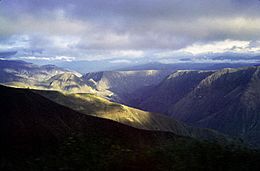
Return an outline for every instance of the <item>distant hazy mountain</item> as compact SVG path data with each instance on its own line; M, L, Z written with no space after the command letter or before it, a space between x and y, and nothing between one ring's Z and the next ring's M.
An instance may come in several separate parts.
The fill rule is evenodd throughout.
M26 82L30 83L43 81L48 79L55 75L60 74L67 72L73 72L62 68L57 67L53 65L46 65L40 66L22 61L6 60L0 60L0 81L1 83L14 82ZM72 73L79 74L75 72L74 72Z
M0 86L0 102L1 106L0 111L0 142L1 154L0 152L1 170L31 171L44 169L47 170L184 170L237 170L238 168L244 170L259 170L259 162L260 155L258 152L242 149L222 146L217 144L200 141L185 137L178 136L172 133L140 130L108 120L94 117L79 113L63 106L57 104L29 90L14 89Z
M186 62L180 63L168 63L170 64L157 62L154 62L150 63L127 67L119 69L120 70L124 71L143 70L169 70L173 71L178 70L216 70L226 68L237 68L247 66L252 66L259 65L259 62L257 63L216 63L218 62L212 63L202 63L190 62L184 63Z
M64 91L71 92L89 92L93 89L81 80L81 74L74 71L71 71L66 69L60 68L54 65L46 65L40 66L30 63L21 61L7 60L0 60L0 83L11 86L18 87L28 88L43 89L48 89Z
M71 61L55 62L54 64L58 66L63 68L67 68L72 70L77 71L83 74L84 73L92 72L107 71L116 70L120 68L125 67L133 66L134 64L126 62L120 62L120 60L95 60L91 61L83 60L81 61Z
M16 51L6 51L4 52L0 52L0 58L7 58L16 54L18 52Z
M230 55L225 56L227 55L219 55L211 58L214 60L225 60L236 61L241 60L254 61L258 61L260 60L260 56L258 55L252 55L245 57L245 55L234 55L228 54Z

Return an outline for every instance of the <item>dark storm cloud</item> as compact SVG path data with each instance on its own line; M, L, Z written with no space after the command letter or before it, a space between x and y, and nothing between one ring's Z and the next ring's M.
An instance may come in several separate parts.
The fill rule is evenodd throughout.
M44 11L48 16L47 12L59 8L66 10L70 13L71 16L76 16L80 18L98 18L102 20L108 19L129 18L134 18L139 20L150 18L174 18L178 19L199 17L207 15L212 16L240 15L241 13L244 15L249 15L253 14L259 16L259 0L198 0L194 1L188 0L113 0L115 1L107 0L54 0L5 0L1 5L5 8L4 11L8 13L12 11L12 13L30 13L34 15L37 14L43 15Z
M117 54L127 54L124 52L131 52L136 51L136 55L141 50L150 55L151 50L171 51L172 50L184 49L195 44L214 44L219 45L218 41L228 43L234 43L234 41L249 41L249 46L252 44L259 44L260 36L260 2L257 0L198 0L194 1L190 0L54 0L3 0L0 4L0 50L5 48L15 50L29 49L29 51L35 49L43 49L45 55L69 55L77 57L81 57L88 53L87 58L94 52L94 57L98 53L112 55L115 51L122 52ZM27 42L20 41L25 37L27 38ZM15 42L13 45L7 42ZM197 45L194 47L201 47Z

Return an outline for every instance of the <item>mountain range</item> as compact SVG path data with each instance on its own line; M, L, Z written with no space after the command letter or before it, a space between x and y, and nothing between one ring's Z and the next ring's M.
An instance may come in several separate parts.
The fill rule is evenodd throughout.
M93 73L88 73L80 77L80 75L72 71L70 71L53 66L50 67L50 70L46 70L47 66L37 66L33 64L20 61L14 61L14 65L11 61L5 61L3 62L10 62L6 64L2 71L4 75L8 69L15 67L17 72L10 73L10 78L20 75L26 79L5 82L4 85L20 88L34 89L36 93L40 94L54 102L85 114L113 120L127 125L142 129L172 132L178 135L191 137L211 141L225 143L229 143L233 141L231 138L215 131L207 129L199 129L188 126L169 117L161 114L143 111L120 104L125 99L126 103L135 97L134 93L143 89L151 87L161 82L170 72L169 70L163 71L155 70L133 71L113 71ZM29 76L35 73L45 73L45 77L38 79ZM108 100L120 101L120 103L112 102ZM56 90L54 91L40 91L42 90ZM53 76L54 69L57 74ZM9 67L7 64L12 64Z
M6 86L0 86L1 118L1 147L3 152L1 156L1 170L38 170L44 165L47 170L68 170L81 169L102 170L106 168L136 170L144 169L153 170L182 170L222 170L228 168L232 170L258 170L259 154L258 150L250 150L260 148L259 100L260 94L260 66L255 66L236 68L189 70L174 70L169 69L155 70L141 70L103 71L83 74L51 65L40 66L22 61L10 61L0 60L0 83ZM93 159L86 162L86 158ZM206 154L206 158L202 157Z
M82 75L76 72L51 65L39 66L21 61L6 61L2 60L0 62L1 68L0 72L2 84L10 86L42 90L51 90L60 91L61 93L50 92L43 95L57 103L64 105L80 112L114 120L138 128L153 130L158 130L174 132L175 134L194 137L202 137L210 140L212 136L217 141L222 141L228 137L219 133L226 134L232 137L236 137L255 148L260 144L259 127L259 99L259 66L216 70L148 70L120 71L107 71L88 73ZM99 112L90 113L85 108L94 103L90 101L100 102L95 104L101 104L92 108ZM213 131L194 129L193 127L209 128L221 132L217 133Z
M229 68L215 71L189 71L183 70L177 71L168 76L159 84L151 88L147 91L137 93L136 99L130 103L128 105L152 112L157 112L165 114L192 126L207 128L210 128L229 135L239 137L255 146L259 146L259 125L259 116L260 110L259 95L260 91L259 72L260 67L246 67L234 69Z

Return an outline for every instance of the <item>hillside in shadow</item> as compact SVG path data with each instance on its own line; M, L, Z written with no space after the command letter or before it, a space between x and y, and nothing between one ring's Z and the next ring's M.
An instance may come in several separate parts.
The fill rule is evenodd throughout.
M1 121L1 170L105 170L178 170L259 170L259 165L260 154L255 151L216 144L197 140L190 138L178 136L172 133L140 130L108 120L85 115L72 110L57 104L29 90L16 89L0 86Z

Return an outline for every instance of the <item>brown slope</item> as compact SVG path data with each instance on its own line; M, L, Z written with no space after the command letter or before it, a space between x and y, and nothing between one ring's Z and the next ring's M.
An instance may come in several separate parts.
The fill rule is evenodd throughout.
M231 138L224 135L208 129L193 128L186 125L181 122L179 122L172 118L159 114L140 110L123 105L117 103L111 102L105 99L92 94L64 94L59 92L49 91L34 91L40 94L59 104L66 106L72 109L88 115L97 116L103 118L109 119L137 128L149 130L159 131L164 131L171 132L177 135L193 137L194 138L213 141L223 143L228 143L232 141Z

